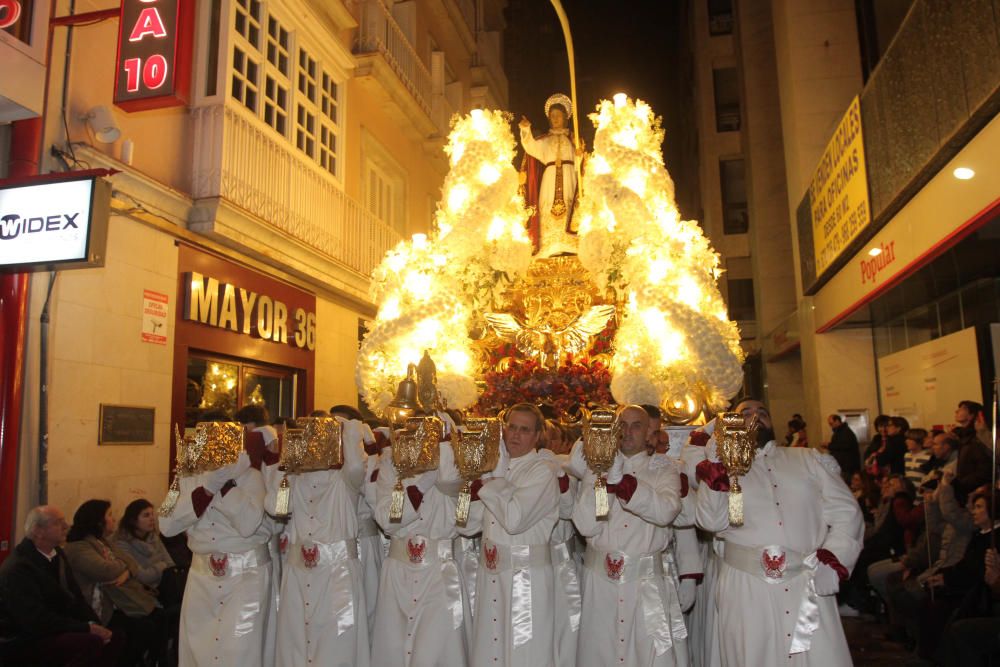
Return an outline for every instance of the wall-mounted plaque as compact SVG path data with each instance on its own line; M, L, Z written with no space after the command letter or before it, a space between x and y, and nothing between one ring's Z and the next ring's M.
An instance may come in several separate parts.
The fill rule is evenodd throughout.
M98 444L105 445L154 445L155 408L147 407L100 404L99 437Z

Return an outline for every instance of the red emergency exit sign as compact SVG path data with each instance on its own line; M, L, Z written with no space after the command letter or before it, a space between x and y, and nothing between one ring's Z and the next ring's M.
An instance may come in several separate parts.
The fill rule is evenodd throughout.
M187 103L190 86L192 49L194 0L123 0L121 8L114 101L117 106L128 112L182 105Z

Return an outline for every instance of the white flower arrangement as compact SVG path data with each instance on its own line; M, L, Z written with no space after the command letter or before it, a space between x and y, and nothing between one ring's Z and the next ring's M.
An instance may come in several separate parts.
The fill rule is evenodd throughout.
M588 163L578 207L580 261L602 292L609 287L628 297L615 340L611 390L618 403L702 406L718 412L741 387L743 355L736 326L729 320L717 286L719 259L695 222L681 219L674 200L674 185L662 162L663 130L647 104L616 95L614 103L603 101L591 117L597 128L593 154ZM381 307L361 349L355 380L371 409L379 413L389 404L409 363L416 363L427 349L437 365L438 389L450 408L463 409L472 406L479 397L470 330L476 314L489 304L500 303L507 284L526 272L532 258L524 223L528 216L513 167L514 141L508 113L477 110L455 121L446 149L450 162L431 238L418 235L390 251L373 275L371 297Z
M664 133L648 105L617 95L614 103L603 100L591 118L597 127L589 172L584 176L580 208L580 260L603 289L608 284L629 294L624 320L616 335L611 391L619 403L669 404L693 401L719 411L741 386L743 356L736 327L729 320L716 284L719 259L695 222L682 220L674 202L674 185L662 163L661 146Z
M449 408L466 409L476 402L479 393L475 383L474 352L469 334L472 312L494 299L507 282L525 272L531 260L531 246L525 230L526 212L518 190L517 174L513 167L514 145L509 116L499 112L477 110L455 121L446 149L451 167L442 189L442 199L435 218L436 230L429 238L419 234L390 251L373 273L370 295L381 307L361 346L355 380L366 403L377 413L381 413L392 399L409 363L417 363L426 349L437 365L438 389Z

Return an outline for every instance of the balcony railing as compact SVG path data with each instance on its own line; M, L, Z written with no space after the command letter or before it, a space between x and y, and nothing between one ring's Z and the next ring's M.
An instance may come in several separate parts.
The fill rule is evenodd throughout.
M384 253L400 241L400 236L340 189L329 174L281 139L257 120L226 104L194 109L195 129L195 145L202 147L195 154L192 188L194 199L220 197L256 216L323 256L367 276L381 260Z
M427 114L431 114L431 75L426 65L422 62L408 39L382 0L357 0L354 4L357 19L359 24L355 52L359 54L380 53Z

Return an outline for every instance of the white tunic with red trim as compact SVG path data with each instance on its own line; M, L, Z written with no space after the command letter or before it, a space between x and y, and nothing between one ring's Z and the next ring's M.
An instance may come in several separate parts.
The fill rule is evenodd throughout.
M358 541L359 557L362 567L369 633L369 642L373 640L375 615L381 569L385 554L383 538L374 517L374 493L370 492L370 487L374 487L371 477L379 465L379 455L368 455L363 492L359 494L358 507L358 524L359 528Z
M172 513L159 519L159 528L165 536L174 536L186 531L193 558L184 593L180 622L179 663L182 667L229 665L256 667L267 664L263 657L267 612L270 600L271 570L267 546L271 531L264 521L264 484L260 471L250 468L239 476L225 491L209 497L203 485L211 473L179 479L180 497Z
M371 664L382 667L464 667L467 663L466 624L472 621L466 598L464 577L454 555L456 497L461 484L450 445L442 441L436 482L423 493L415 486L416 478L403 479L405 494L402 519L397 524L389 520L389 512L397 476L392 460L391 447L384 450L377 480L375 518L391 539L389 556L382 564Z
M672 465L650 466L651 457L642 452L625 459L624 475L635 480L635 490L627 499L609 493L609 514L607 520L595 519L594 474L588 470L581 483L573 518L578 530L587 539L588 549L582 573L585 596L578 649L578 665L586 666L634 665L638 666L687 665L686 632L678 604L673 580L664 575L661 554L670 539L671 525L681 510L680 479L676 468Z
M859 506L844 482L826 468L815 450L776 447L773 440L758 452L750 472L740 479L743 495L745 521L741 527L730 526L728 516L728 492L713 490L708 476L713 466L706 460L699 468L697 522L700 527L718 534L725 542L725 554L720 569L715 595L717 610L715 636L721 651L721 664L728 667L743 665L788 665L792 667L852 665L851 659L838 614L836 597L810 595L812 577L809 564L815 564L818 550L827 550L848 570L852 568L862 547L863 523ZM804 557L807 564L798 574L785 570ZM818 627L810 631L810 599L816 604L813 620L818 619Z
M724 543L714 535L693 526L677 532L680 537L686 531L696 532L695 538L697 553L692 555L687 548L678 551L687 555L678 558L678 567L682 571L700 567L703 577L696 590L696 601L691 610L684 615L688 630L688 647L692 667L720 667L719 647L714 632L716 612L715 587L719 566L719 554ZM690 513L693 521L697 508L697 482L696 465L705 459L705 442L710 437L702 432L701 445L690 443L683 446L681 453L680 464L689 481L689 491L687 500L693 501L694 507ZM681 539L691 540L689 535Z
M367 619L361 565L357 552L358 500L365 470L365 457L360 440L349 442L344 438L344 463L341 469L289 475L291 515L285 533L287 537L286 558L282 581L278 616L277 665L281 667L303 667L311 664L329 667L368 667L370 655Z
M479 492L479 500L472 503L468 525L460 532L470 536L482 531L481 560L477 575L476 604L470 659L471 667L552 667L556 659L554 628L554 578L549 540L559 516L559 488L557 479L550 465L534 451L511 460L504 477L487 481Z
M582 606L581 585L576 550L576 531L572 517L579 481L564 473L564 466L568 461L568 455L557 455L546 449L541 449L537 453L548 462L558 480L560 493L559 520L554 527L551 538L553 572L556 580L554 608L555 620L556 665L560 667L573 667L577 664L576 655Z

